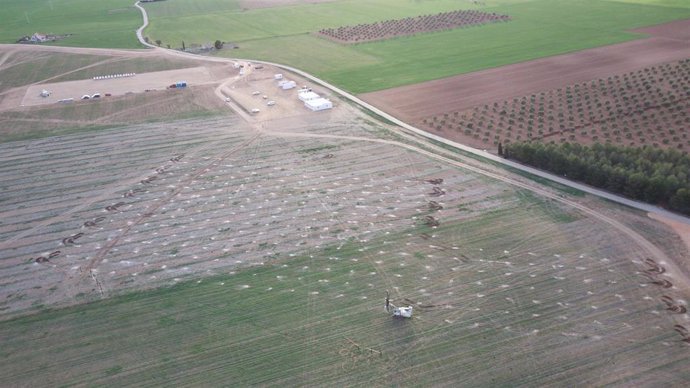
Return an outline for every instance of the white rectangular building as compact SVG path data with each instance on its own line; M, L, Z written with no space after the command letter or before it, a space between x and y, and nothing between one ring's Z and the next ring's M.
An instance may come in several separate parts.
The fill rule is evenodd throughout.
M305 106L311 110L314 111L318 111L330 109L334 106L333 105L331 101L327 99L323 98L314 98L316 99L312 99L304 101Z
M298 97L301 101L305 102L307 101L321 98L320 95L312 91L302 91L298 93Z

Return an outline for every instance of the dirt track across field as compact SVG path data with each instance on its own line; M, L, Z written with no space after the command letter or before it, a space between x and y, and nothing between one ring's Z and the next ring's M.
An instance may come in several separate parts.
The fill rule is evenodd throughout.
M360 95L362 99L406 122L417 123L423 118L451 111L459 111L505 99L549 89L554 89L567 85L640 69L652 65L684 59L690 57L690 19L637 30L636 32L651 34L650 38L597 48L500 67L462 75Z

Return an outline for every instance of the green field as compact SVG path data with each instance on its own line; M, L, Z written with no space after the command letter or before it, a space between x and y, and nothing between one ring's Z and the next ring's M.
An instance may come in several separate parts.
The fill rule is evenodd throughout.
M603 213L585 213L558 201L574 199L563 191L555 199L389 144L341 139L261 135L237 118L224 118L131 126L0 144L6 189L0 201L2 242L15 238L0 251L0 339L0 386L409 386L680 385L690 378L688 349L673 328L683 316L666 311L660 296L683 297L681 279L670 277L680 291L653 286L640 273L649 254L640 238L606 217L628 224L670 254L688 252L672 232L643 215L590 198L577 199ZM105 212L104 205L123 200L125 189L144 186L140 179L162 163L169 168L121 213ZM317 127L330 134L373 135L380 127L355 119ZM386 289L397 305L414 304L415 314L412 320L395 320L382 309ZM111 238L118 242L89 277L83 269ZM59 247L63 254L44 267L31 258ZM59 245L62 238L81 229L86 235L76 246ZM428 178L442 178L445 195L433 198ZM84 221L104 214L102 228L80 228ZM80 198L97 200L58 220ZM432 214L440 223L432 229L424 221ZM438 212L428 206L432 198L444 206ZM182 164L169 161L170 155L185 155ZM87 118L99 111L95 109L81 112ZM306 133L300 127L289 134Z
M677 339L670 320L665 314L640 321L658 303L641 298L648 292L638 287L637 280L626 275L636 270L628 258L636 256L623 239L612 239L613 244L593 246L589 237L601 232L601 238L614 237L603 226L530 193L517 191L518 202L471 220L442 226L430 242L416 236L426 228L416 228L367 241L351 241L345 245L328 247L233 273L65 309L49 311L1 323L0 380L4 386L81 385L179 385L194 386L224 384L235 386L264 385L279 386L332 385L379 386L453 384L480 386L557 384L561 385L687 381L688 350ZM416 318L408 321L394 320L383 311L384 290L390 289L398 305L406 297L430 307L417 307ZM431 248L441 240L448 250ZM603 361L616 358L618 365Z
M36 32L57 35L70 34L74 35L55 43L64 46L122 48L142 48L136 38L135 31L143 23L140 11L133 6L134 0L4 0L0 9L0 43L13 43L23 36L30 35Z
M513 20L508 22L350 46L337 44L310 34L324 27L335 27L451 10L478 7L468 2L447 1L381 0L369 1L357 0L266 9L240 10L234 2L221 3L215 0L194 2L194 7L185 2L168 1L146 5L151 17L151 24L145 33L153 39L159 39L173 47L181 47L182 41L186 44L212 42L218 39L236 44L240 49L222 51L220 55L268 60L291 65L313 73L352 92L360 93L420 82L502 65L636 39L644 37L627 30L690 17L690 6L686 2L630 0L626 2L598 0L570 1L566 0L488 1L483 10L511 15Z
M643 284L644 278L635 274L647 253L625 234L596 218L534 193L400 149L363 171L348 167L365 155L372 145L332 140L266 138L221 162L229 175L196 177L185 196L214 198L214 204L180 199L172 209L185 209L201 223L180 216L175 227L165 210L129 235L98 269L110 297L102 300L88 277L83 288L76 288L78 273L73 277L26 261L27 255L5 250L1 309L6 314L0 324L0 386L376 386L631 385L680 384L690 378L687 367L690 355L674 329L674 316L665 311L658 297L669 291ZM58 173L70 176L64 168L82 171L91 179L99 178L78 163L95 155L108 161L108 170L94 167L102 175L130 176L138 158L150 158L146 169L170 149L158 141L171 135L183 145L194 137L193 148L223 150L186 156L183 170L170 170L172 180L150 188L151 196L137 205L143 208L169 191L169 184L228 152L252 132L216 122L221 128L201 122L175 134L180 122L145 130L135 127L1 145L3 152L30 149L5 162L11 167L49 158ZM62 248L67 257L54 260L59 269L77 265L129 218L118 218L95 238L80 248ZM599 203L610 213L629 218L656 243L665 230L657 230L647 217ZM431 186L418 177L444 177L443 210L432 213L426 205ZM386 289L398 305L414 304L414 319L394 320L382 309ZM26 239L29 251L66 234L75 222L52 223L50 236ZM183 266L217 262L225 263L211 276L185 276ZM135 143L144 151L116 149L109 152L82 144L116 144L118 139ZM144 291L123 287L134 282L150 283L154 277L167 278L162 288ZM59 309L47 309L68 290L75 290L68 300L80 305ZM110 278L110 270L120 272L128 260L137 263L137 272ZM22 318L8 319L14 306L33 299ZM269 232L276 224L285 235L269 237L251 232L244 241L241 230ZM25 194L32 198L54 198L39 185ZM215 217L232 218L232 223L212 223L206 234L200 226ZM301 181L331 174L337 180L305 185ZM18 279L28 273L37 286L22 290ZM422 218L433 213L441 222L437 228L425 226ZM338 165L324 165L326 152L334 153ZM270 180L285 190L274 200ZM31 169L11 175L23 183ZM376 145L379 155L394 151L386 146ZM327 213L320 223L311 208ZM366 222L352 223L363 212L369 215ZM251 257L241 268L228 263ZM54 149L73 145L84 149L71 151ZM349 184L336 194L327 189ZM671 251L679 246L670 242L663 246ZM245 214L227 215L244 207ZM154 251L145 250L150 238Z
M0 92L4 92L15 87L32 84L32 83L43 82L54 77L110 59L110 57L96 55L70 54L50 52L40 52L23 51L12 54L8 57L0 73Z

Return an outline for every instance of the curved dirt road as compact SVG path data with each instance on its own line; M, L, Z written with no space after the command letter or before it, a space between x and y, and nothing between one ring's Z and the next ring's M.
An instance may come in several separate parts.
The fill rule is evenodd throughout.
M583 192L643 211L657 214L675 221L690 225L690 218L674 213L653 205L632 200L586 185L568 180L556 175L511 161L485 151L466 146L427 132L410 125L341 89L304 71L286 65L264 61L245 59L236 59L243 61L249 61L274 66L300 75L338 94L342 97L386 119L410 132L428 139L472 154L509 167L579 190ZM148 16L145 9L138 2L134 4L141 10L144 23L137 31L137 37L142 44L157 50L162 50L169 54L187 58L193 58L216 62L229 62L234 60L223 58L202 56L154 46L145 42L141 33L148 24Z
M455 154L434 144L423 144L424 148L398 141L358 136L307 133L301 132L267 130L251 116L246 113L232 101L228 101L228 105L256 129L260 133L272 136L304 138L338 139L387 144L415 152L450 165L461 168L501 181L510 185L525 189L578 210L609 225L629 238L658 262L668 267L669 271L669 276L675 279L679 289L684 292L690 290L690 277L672 260L660 249L643 236L624 224L595 210L563 196L543 188L539 184L528 181L521 181L477 165L472 165L450 158ZM242 78L238 76L226 80L215 89L216 94L220 99L226 100L222 90ZM419 139L407 133L402 132L397 134L414 143L419 143Z
M650 205L642 204L560 178L498 157L485 152L461 145L417 129L360 100L356 97L307 73L291 67L268 62L252 61L278 67L298 74L385 118L405 129L406 131L397 130L401 136L410 141L422 145L418 146L398 141L364 137L292 132L271 131L264 128L238 107L232 107L260 133L273 136L288 137L328 138L383 143L406 149L463 169L495 179L517 187L526 189L576 209L597 219L611 226L629 238L651 257L667 266L670 275L676 279L675 283L681 291L686 292L690 283L687 277L663 251L626 225L599 212L541 187L538 183L520 181L498 171L491 171L491 166L482 167L480 162L469 164L450 158L455 154L429 141L429 139L520 170L626 205L642 210L660 214L690 225L690 219L663 210ZM144 43L141 33L148 21L145 11L137 2L136 7L142 10L145 23L137 32L137 36L143 44L154 49L142 51L151 55L159 52L189 59L217 62L232 62L228 58L205 57L157 47ZM117 50L87 49L67 48L55 50L66 52L116 52ZM216 94L223 99L222 89L241 78L235 76L227 79L216 88ZM95 260L87 267L92 268L98 265L99 260ZM98 257L103 257L107 252L107 248Z
M410 133L472 154L531 174L623 205L647 212L659 214L670 219L690 225L690 218L673 213L655 206L631 200L588 186L570 181L555 175L510 161L484 151L463 145L423 131L402 121L347 92L329 83L299 69L284 65L265 61L247 60L277 67L300 75L338 94L342 97L382 117L410 132L398 131L407 138L411 138ZM352 140L383 142L417 152L452 165L466 169L531 191L579 210L610 225L630 238L651 256L671 267L671 271L681 278L683 292L690 288L690 278L661 250L638 233L620 222L576 202L569 200L533 184L524 183L500 174L489 171L487 169L469 165L443 156L438 152L443 149L429 142L424 146L436 150L434 152L404 143L386 140L333 135L268 131L254 124L258 131L273 135L289 137L293 136L331 138L344 138ZM137 31L137 37L143 45L177 56L220 62L231 62L230 58L207 57L156 47L145 42L142 36L142 31L148 24L148 14L138 1L134 5L142 11L143 24ZM222 83L215 91L219 97L224 99L221 89L240 78L234 77ZM248 121L254 123L249 116L231 102L232 108ZM413 141L420 142L418 137Z

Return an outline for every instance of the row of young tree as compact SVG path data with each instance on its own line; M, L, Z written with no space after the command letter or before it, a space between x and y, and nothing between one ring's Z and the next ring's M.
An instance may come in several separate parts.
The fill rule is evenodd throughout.
M690 156L673 149L664 150L648 147L636 148L597 144L590 146L568 143L554 144L526 143L513 143L499 149L499 153L508 158L578 181L638 200L662 206L690 216Z

